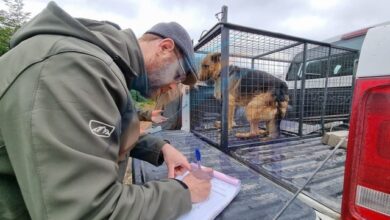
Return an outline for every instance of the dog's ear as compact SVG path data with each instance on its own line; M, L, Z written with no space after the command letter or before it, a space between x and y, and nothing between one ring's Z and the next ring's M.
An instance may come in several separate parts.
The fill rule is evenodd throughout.
M211 61L215 63L216 63L220 62L221 58L221 53L217 52L215 54L214 52L211 56Z

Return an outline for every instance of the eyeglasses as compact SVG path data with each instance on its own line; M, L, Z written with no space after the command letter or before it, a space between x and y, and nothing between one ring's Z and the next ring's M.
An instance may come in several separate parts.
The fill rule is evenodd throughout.
M186 72L181 61L181 59L179 59L179 57L176 51L175 50L175 55L177 59L177 61L180 67L181 71L179 70L177 71L174 79L178 81L183 81L186 77Z

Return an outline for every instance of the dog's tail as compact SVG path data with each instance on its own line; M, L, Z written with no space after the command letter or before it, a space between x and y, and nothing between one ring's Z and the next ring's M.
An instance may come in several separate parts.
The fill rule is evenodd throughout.
M275 88L274 94L276 105L277 110L275 126L276 126L277 136L279 136L281 132L280 126L282 120L285 116L289 99L288 94L288 87L286 83L284 82L280 82Z

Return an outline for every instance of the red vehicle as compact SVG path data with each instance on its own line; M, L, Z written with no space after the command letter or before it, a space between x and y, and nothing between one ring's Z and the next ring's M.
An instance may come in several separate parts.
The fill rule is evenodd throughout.
M343 200L342 203L342 219L390 219L390 64L389 60L390 54L390 42L388 37L390 34L390 25L385 25L370 29L367 34L360 55L353 98L351 122L345 171Z

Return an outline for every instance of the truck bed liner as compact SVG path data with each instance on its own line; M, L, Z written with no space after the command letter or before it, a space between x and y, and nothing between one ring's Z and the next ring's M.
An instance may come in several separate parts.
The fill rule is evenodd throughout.
M297 141L292 141L281 143L266 145L239 148L231 151L232 156L239 160L270 179L285 187L293 192L303 185L307 179L332 150L329 146L321 143L321 138L311 138ZM303 193L314 199L337 212L340 212L341 206L342 193L344 173L344 166L346 155L346 150L339 148L336 152L305 188Z

